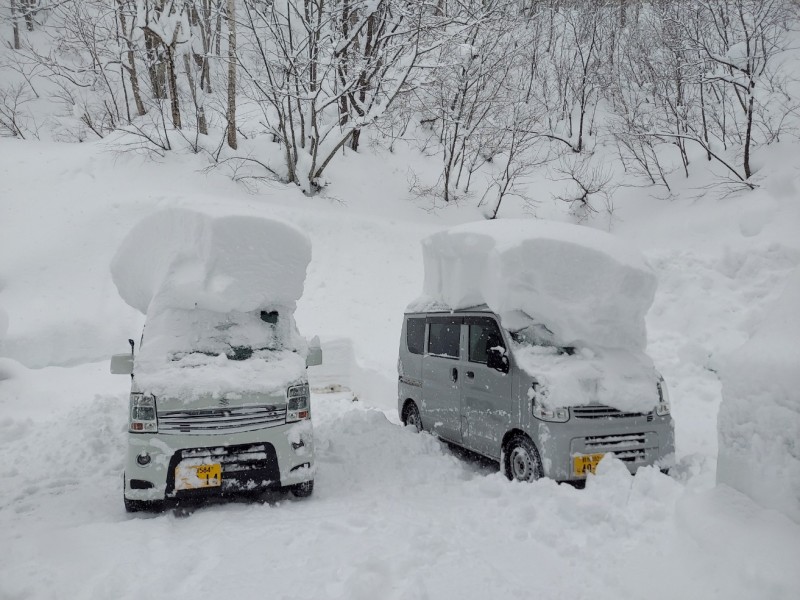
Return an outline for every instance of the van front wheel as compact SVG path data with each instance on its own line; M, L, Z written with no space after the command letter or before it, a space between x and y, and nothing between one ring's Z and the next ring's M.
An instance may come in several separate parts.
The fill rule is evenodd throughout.
M543 476L542 463L538 452L534 444L527 436L521 435L516 435L510 439L506 446L503 456L505 474L509 480L528 482L537 480Z
M418 432L422 431L422 426L420 414L417 405L413 402L409 402L404 411L403 420L404 425L413 427Z
M306 498L311 496L313 492L314 486L314 480L310 480L305 482L291 486L290 489L292 495L298 498Z

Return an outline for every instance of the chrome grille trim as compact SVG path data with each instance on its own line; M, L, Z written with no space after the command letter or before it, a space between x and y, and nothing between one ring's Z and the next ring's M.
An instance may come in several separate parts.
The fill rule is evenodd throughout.
M570 409L571 413L575 418L584 419L613 418L631 418L647 416L650 421L652 413L644 413L624 412L610 406L595 404L590 405L576 406Z
M283 425L286 419L286 405L268 405L264 406L256 406L191 410L164 411L158 413L158 427L160 433L171 434L219 434L254 431L255 430Z
M610 451L617 451L622 449L641 447L646 444L646 433L636 433L634 434L611 435L603 436L588 436L584 438L585 446L590 449L606 448Z

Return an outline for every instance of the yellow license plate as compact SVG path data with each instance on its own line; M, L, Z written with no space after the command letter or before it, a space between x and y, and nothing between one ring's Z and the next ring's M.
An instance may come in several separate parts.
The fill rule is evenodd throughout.
M583 455L575 455L573 458L573 473L578 476L583 476L587 474L587 472L595 473L597 466L604 455L602 452L597 454Z
M175 470L175 490L186 490L221 486L222 478L222 471L220 462L211 464L191 465L178 465Z

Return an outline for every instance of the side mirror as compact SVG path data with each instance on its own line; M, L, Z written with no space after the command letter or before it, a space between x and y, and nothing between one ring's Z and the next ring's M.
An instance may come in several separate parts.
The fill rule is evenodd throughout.
M323 361L322 350L318 336L314 336L309 343L309 348L306 363L307 367L321 365Z
M125 354L117 354L112 356L111 359L110 372L113 374L124 374L129 375L133 373L134 357L131 353L127 353Z
M509 361L504 349L495 347L489 349L487 355L487 366L503 373L508 373L509 369Z

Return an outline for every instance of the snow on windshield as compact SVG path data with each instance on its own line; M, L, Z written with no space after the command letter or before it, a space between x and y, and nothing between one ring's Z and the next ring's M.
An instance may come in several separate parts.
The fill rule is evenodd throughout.
M535 220L497 220L464 225L434 234L423 240L425 275L422 297L409 306L412 311L468 308L485 304L501 318L502 326L512 333L512 351L519 366L539 382L539 400L550 406L570 406L595 402L627 411L648 412L659 399L653 363L644 352L647 343L645 315L653 301L657 279L638 251L609 234L581 226Z
M250 215L216 216L183 209L171 209L154 214L136 225L122 243L111 264L112 278L125 302L148 315L140 349L134 365L138 389L159 396L188 400L207 393L216 396L232 392L267 393L282 392L289 383L302 379L305 371L306 342L297 332L293 314L302 292L311 252L310 240L293 226L280 221Z
M215 398L231 393L282 394L288 384L301 380L305 372L306 341L296 332L294 319L290 310L280 310L220 313L199 309L192 310L164 308L149 313L140 350L135 362L136 383L139 390L156 396L189 401L201 394L208 394Z

